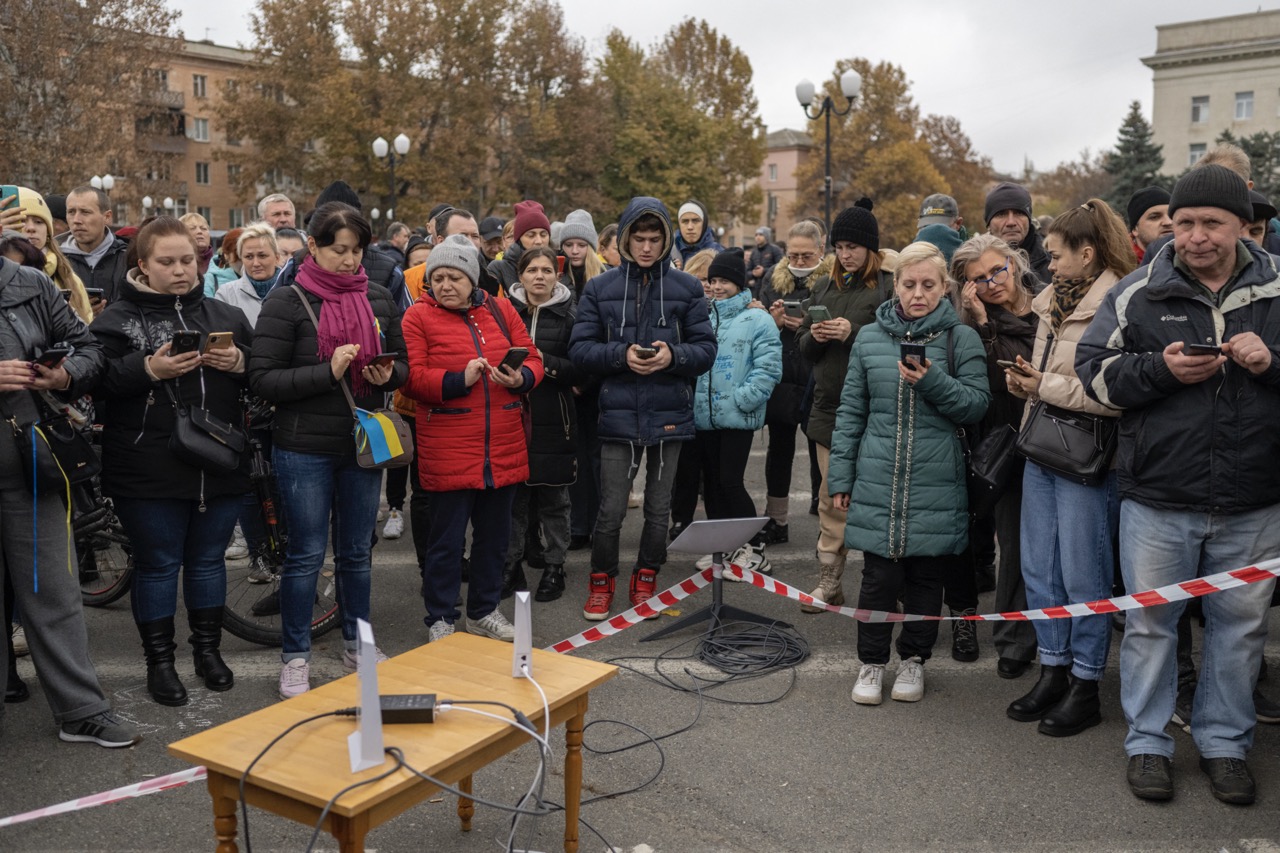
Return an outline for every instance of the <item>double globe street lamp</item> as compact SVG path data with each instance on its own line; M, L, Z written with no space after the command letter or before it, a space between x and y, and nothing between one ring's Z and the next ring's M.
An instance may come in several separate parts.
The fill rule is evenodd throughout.
M851 68L840 76L840 89L847 101L843 110L837 108L831 97L825 94L815 114L809 108L814 104L816 92L815 84L807 79L801 80L795 87L796 96L807 118L815 121L825 116L825 179L824 183L825 203L825 216L824 221L829 235L831 226L832 180L831 167L831 117L833 113L838 116L847 115L852 109L854 100L859 94L862 83L861 75Z
M389 178L389 187L390 191L387 204L387 214L389 219L395 204L396 193L395 168L398 154L402 159L410 151L411 141L405 134L399 133L389 145L386 139L380 136L373 141L372 146L373 152L378 159L388 158Z

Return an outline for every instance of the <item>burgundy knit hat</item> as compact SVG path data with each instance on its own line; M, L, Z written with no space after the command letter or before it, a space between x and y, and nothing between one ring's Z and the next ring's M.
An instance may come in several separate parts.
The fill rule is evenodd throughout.
M537 228L550 232L550 223L541 204L532 200L526 200L515 204L514 209L515 213L513 231L513 238L518 242L525 232Z

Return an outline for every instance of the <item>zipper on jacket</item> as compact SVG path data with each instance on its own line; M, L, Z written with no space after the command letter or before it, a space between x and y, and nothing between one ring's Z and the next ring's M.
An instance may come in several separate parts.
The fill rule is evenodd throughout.
M150 409L155 403L154 389L150 389L144 404L144 412L142 420L141 428L133 443L137 445L145 435L146 424Z
M708 418L711 430L716 429L714 418L713 393L714 372L714 359L712 367L708 372ZM710 307L715 317L714 331L718 345L721 320L719 314L718 308L713 300Z
M496 488L493 477L490 457L491 431L490 394L486 377L482 375L478 381L482 383L485 399L484 459L482 473L486 488ZM482 337L474 325L470 311L464 313L464 321L472 336L478 357L483 358Z

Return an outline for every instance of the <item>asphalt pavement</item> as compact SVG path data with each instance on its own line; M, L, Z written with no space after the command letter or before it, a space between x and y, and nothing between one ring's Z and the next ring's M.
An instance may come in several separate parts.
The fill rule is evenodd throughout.
M796 625L811 653L797 668L695 694L671 690L627 669L592 694L588 721L618 720L656 737L691 726L687 731L626 752L586 755L583 798L607 795L656 779L638 791L584 806L583 816L615 849L629 853L908 850L1238 851L1242 853L1280 853L1280 725L1259 725L1250 762L1260 793L1253 807L1232 807L1213 800L1189 736L1176 730L1175 798L1164 805L1137 800L1127 791L1115 639L1111 664L1102 685L1103 723L1075 737L1055 740L1004 716L1005 706L1031 687L1036 670L1014 681L997 678L989 626L980 626L981 659L957 664L949 655L950 628L944 625L926 672L925 700L872 707L855 706L849 697L857 671L854 621L834 614L802 615L794 603L743 584L726 584L726 602ZM95 663L120 715L143 730L144 742L126 751L60 742L29 657L18 664L33 693L30 702L7 706L0 722L0 818L186 769L165 751L168 743L277 702L278 653L227 635L223 653L237 678L234 690L212 694L193 676L189 650L180 646L178 668L193 698L182 708L159 707L146 696L144 663L126 600L86 613ZM0 829L0 851L187 851L213 848L212 809L202 782L161 793ZM503 849L511 823L505 814L478 805L471 833L459 832L453 797L445 795L416 807L368 835L369 851L490 851ZM392 656L427 642L412 543L406 536L375 548L372 619L379 645ZM574 652L598 660L619 660L644 672L659 669L686 686L694 675L723 677L701 662L678 659L694 650L696 629L653 644L639 641L676 612ZM574 551L566 562L570 589L558 602L534 604L534 644L542 648L590 627L582 618L589 552ZM808 591L816 580L816 518L807 514L807 491L793 492L790 542L768 549L777 577ZM514 804L537 770L537 754L526 746L475 775L476 795ZM250 818L254 850L301 851L311 829L253 809ZM562 816L555 814L522 824L520 848L541 851L561 850ZM336 630L315 643L313 685L341 676L341 640ZM626 727L601 721L586 732L586 747L604 751L646 739ZM1272 677L1262 688L1280 700L1280 612L1276 609L1267 648ZM690 576L696 555L672 555L659 580L662 588ZM557 752L547 791L554 800L563 794L563 735L552 733ZM763 509L763 433L758 435L749 484ZM634 559L640 511L632 510L623 529L623 566ZM855 597L861 564L853 559L845 578L846 595ZM605 851L606 843L583 828L581 851ZM710 602L706 589L675 608L685 614ZM795 483L805 480L806 460L797 458ZM322 836L320 850L335 850L333 838ZM979 612L991 610L992 594L985 594ZM626 608L622 584L614 612Z

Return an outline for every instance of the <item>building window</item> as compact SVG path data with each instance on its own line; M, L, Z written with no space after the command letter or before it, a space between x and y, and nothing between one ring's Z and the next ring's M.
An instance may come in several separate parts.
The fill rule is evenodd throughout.
M769 164L768 169L768 180L771 182L777 182L777 164Z
M1247 92L1237 92L1235 96L1235 121L1241 121L1253 119L1254 94L1251 90Z
M227 171L228 183L233 184L239 179L241 168L240 164L228 164Z
M1204 124L1208 123L1209 117L1209 96L1198 96L1192 98L1191 109L1191 123L1196 124Z
M1194 166L1197 161L1207 153L1207 143L1192 143L1189 147L1189 151L1188 166Z
M229 209L229 228L239 228L244 226L244 213L243 209L235 208Z
M176 217L180 217L185 215L189 212L188 199L184 197L176 200L173 215Z
M197 98L203 98L207 97L207 76L203 74L193 74L193 95Z
M210 174L209 163L201 162L195 162L195 183L199 185L210 185Z
M212 207L200 206L195 211L204 218L212 227L213 222L212 215Z
M209 120L206 118L192 118L191 138L196 141L208 142L210 140L209 131Z

